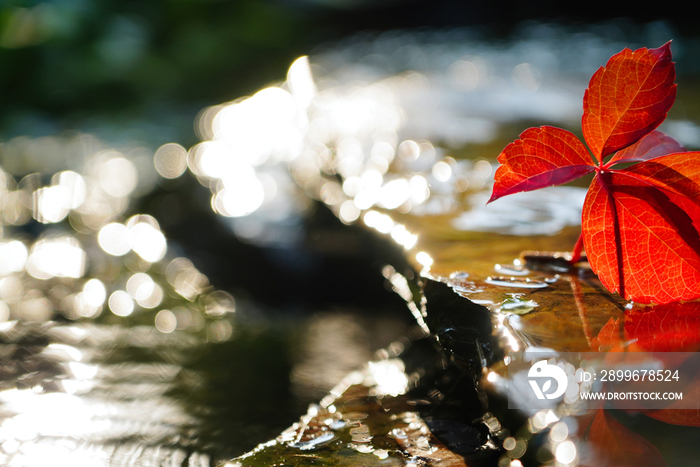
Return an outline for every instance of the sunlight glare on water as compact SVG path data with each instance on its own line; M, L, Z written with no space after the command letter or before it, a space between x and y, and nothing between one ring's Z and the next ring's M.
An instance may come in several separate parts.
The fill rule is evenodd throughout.
M68 210L64 204L64 201L67 196L66 190L60 186L54 186L39 189L35 193L37 200L37 220L46 223L54 223L59 222L67 216Z
M21 242L17 240L12 240L12 241L0 243L0 257L2 260L0 263L0 275L7 275L14 272L18 272L23 270L28 258L28 252L26 246Z
M373 389L376 395L383 396L390 395L395 397L408 391L408 380L402 359L389 359L368 363L368 372L372 377L377 386Z
M133 312L134 308L134 302L132 298L126 291L120 290L115 290L110 296L108 301L110 310L117 316L128 316Z
M431 143L437 139L457 148L465 144L485 144L495 140L497 123L546 115L550 120L575 121L580 113L578 100L558 81L542 73L551 65L553 43L538 41L535 34L524 42L498 51L480 44L470 52L466 44L431 58L412 69L393 73L378 63L354 70L329 65L343 60L344 55L382 50L382 37L372 44L359 43L309 59L303 56L291 65L285 83L263 89L250 97L211 107L201 112L196 122L204 141L190 149L188 167L212 190L212 210L232 219L230 224L239 238L250 240L265 231L264 226L279 219L300 214L293 204L279 204L280 176L270 178L275 184L262 182L280 164L287 164L298 186L313 198L322 200L346 225L361 220L410 249L416 236L404 227L395 229L373 214L366 218L364 214L375 209L415 215L456 214L465 206L456 200L464 193L469 205L481 206L485 200L470 197L488 189L493 180L494 160L478 159L474 161L455 158L445 146ZM485 211L466 212L454 221L455 228L467 230L505 231L512 234L533 234L523 210L498 216L507 206L502 203ZM553 234L576 216L551 213L555 221L542 228ZM570 68L573 79L584 81L584 69ZM492 210L503 225L487 225L482 219L493 219ZM256 221L242 222L248 215ZM385 63L393 63L389 53Z
M83 276L85 269L86 255L80 242L72 236L67 235L53 238L49 237L37 241L31 248L26 265L26 269L29 274L39 279L48 279L52 277L62 277L79 278Z

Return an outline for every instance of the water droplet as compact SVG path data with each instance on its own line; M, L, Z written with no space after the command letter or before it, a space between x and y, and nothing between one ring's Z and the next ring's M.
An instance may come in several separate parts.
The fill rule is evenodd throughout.
M513 297L506 300L500 306L498 311L508 312L513 313L520 315L526 314L532 311L533 309L539 305L535 301L531 300L521 300L517 297Z
M372 446L362 445L351 444L349 447L361 453L363 453L367 454L371 453L375 450ZM364 441L359 441L362 442Z
M458 271L450 274L450 279L459 280L463 280L468 278L469 277L469 273L462 271Z
M404 430L399 428L395 428L390 432L391 436L395 437L399 439L405 439L407 438L407 434Z
M569 262L571 259L571 253L567 252L550 252L526 251L521 253L521 255L525 262L525 264L533 270L548 272L553 272L557 273L562 272L568 272L573 268Z
M335 434L332 432L326 432L317 437L310 440L298 443L293 444L290 446L298 448L302 450L308 450L312 449L317 446L324 444L330 441L335 438Z
M449 286L450 285L456 293L461 294L469 294L480 293L484 291L484 289L480 287L476 286L476 284L472 282L450 282Z
M508 265L496 264L493 269L498 273L506 275L519 276L524 276L530 273L530 272L525 266L521 265L514 264L512 265Z
M507 287L526 288L531 289L544 288L548 286L547 283L539 280L535 280L528 278L521 278L498 276L488 277L485 282L492 285Z

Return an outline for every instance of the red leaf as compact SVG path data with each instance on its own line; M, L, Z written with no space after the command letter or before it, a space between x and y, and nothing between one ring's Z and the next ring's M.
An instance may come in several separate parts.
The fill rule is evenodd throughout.
M663 303L700 298L700 174L699 153L690 152L669 155L636 164L624 170L601 171L596 174L586 198L582 218L582 228L585 247L591 267L608 289L640 303Z
M661 467L667 465L657 448L641 436L631 431L623 425L612 418L607 410L598 410L588 430L587 440L595 449L598 455L594 463L586 464L598 467L608 466L621 467Z
M668 190L677 195L681 196L678 201L686 200L691 205L700 205L700 152L684 152L682 153L670 154L634 165L620 171L663 189Z
M627 48L615 55L594 74L584 95L584 112L582 123L584 137L595 157L601 162L607 155L633 144L661 124L675 100L676 92L674 63L671 61L670 42L657 49L641 48L633 52Z
M646 415L659 421L666 423L675 425L692 426L696 427L700 425L700 410L692 409L676 409L671 408L667 409L642 412ZM692 393L696 400L700 397L700 388L695 388Z
M537 128L531 128L523 132L518 140L508 145L498 157L498 161L502 164L496 171L493 191L489 203L505 195L557 185L576 179L595 170L593 163L586 148L576 136L565 130L548 126Z
M585 202L582 218L582 236L591 267L608 289L634 301L659 304L700 298L700 153L686 153L678 143L654 129L662 122L675 99L676 89L674 64L671 60L670 42L657 49L624 50L610 59L606 65L595 73L584 97L583 133L598 163L592 163L583 144L570 132L552 127L533 128L525 131L519 139L507 146L498 158L500 162L490 202L505 195L565 183L591 172L596 172ZM616 163L637 163L621 170L609 169ZM602 159L616 151L620 151L605 165Z
M685 150L680 144L672 138L657 130L656 129L632 145L614 154L605 167L609 167L614 164L636 162L648 160L658 157L674 153L684 152Z

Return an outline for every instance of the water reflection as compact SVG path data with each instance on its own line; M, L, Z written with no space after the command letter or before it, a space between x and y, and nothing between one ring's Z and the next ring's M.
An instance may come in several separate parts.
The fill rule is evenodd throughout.
M190 397L201 389L201 375L186 368L189 362L199 362L201 352L209 345L227 345L236 330L236 301L230 294L216 290L190 260L175 255L157 220L148 214L133 214L133 199L154 189L156 173L167 179L181 175L187 166L181 148L166 145L150 155L143 148L109 149L90 136L39 139L17 138L2 146L5 168L1 171L0 202L2 229L0 248L0 463L4 465L128 465L151 463L211 465L210 455L226 443L211 450L211 435L203 435L202 419L184 398L169 395L183 390ZM253 443L245 438L220 457L227 458ZM286 421L300 409L288 400L289 412L279 418ZM43 171L15 178L8 169L18 174L30 168ZM288 366L275 373L286 379L289 372ZM258 357L247 357L262 368ZM280 422L275 432L289 422ZM55 158L65 157L55 166Z
M165 339L153 328L128 329L111 327L60 326L49 328L13 321L3 328L0 335L4 347L3 370L15 368L14 378L3 378L9 386L0 391L3 413L0 419L0 438L2 442L2 463L8 465L118 465L121 459L133 458L130 462L152 458L185 460L188 456L187 448L171 443L173 436L183 435L197 421L176 402L163 397L180 371L180 366L162 362L146 363L96 363L106 349L123 340L134 346L163 347L177 353L194 347L196 339ZM163 451L157 452L147 446L153 443L161 445Z

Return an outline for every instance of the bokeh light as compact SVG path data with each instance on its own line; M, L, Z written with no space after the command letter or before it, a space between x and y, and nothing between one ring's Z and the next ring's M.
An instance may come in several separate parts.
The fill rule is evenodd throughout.
M7 242L0 242L0 275L6 275L23 270L28 258L28 252L26 246L20 241L14 240Z
M131 231L124 224L114 222L106 225L99 231L98 240L100 247L108 254L116 256L123 256L131 250L132 241L131 238Z
M107 159L99 165L97 174L100 185L106 193L116 198L128 196L136 187L138 180L138 176L136 168L132 162L125 158L118 155L112 155L110 152Z
M131 296L125 291L121 290L117 290L110 295L108 302L110 310L116 315L124 317L130 315L134 310L134 302Z
M174 179L179 177L184 173L187 168L187 151L181 145L174 143L168 143L158 148L154 155L154 165L159 175L167 179Z
M29 274L38 279L48 279L54 277L64 277L79 278L83 276L86 264L86 255L80 242L72 236L60 236L55 238L45 238L37 241L31 248L26 265L26 270Z
M154 324L158 330L164 333L171 333L177 329L178 325L178 321L175 315L172 311L168 310L161 310L156 315Z
M152 263L159 261L165 256L167 249L167 243L165 238L161 231L158 223L152 216L140 215L130 217L126 224L130 231L132 242L131 246L134 251L145 260Z

